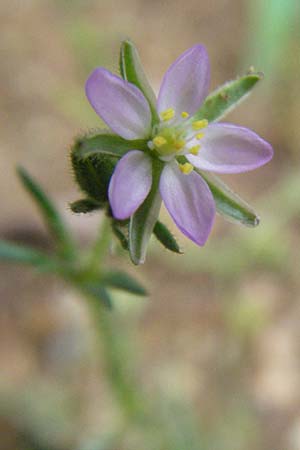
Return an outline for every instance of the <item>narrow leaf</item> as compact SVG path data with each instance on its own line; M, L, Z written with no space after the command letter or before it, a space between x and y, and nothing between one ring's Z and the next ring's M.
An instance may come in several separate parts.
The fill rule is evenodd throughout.
M81 199L70 203L70 207L73 213L89 213L99 209L102 209L105 205L94 200L89 198L84 198L86 199Z
M231 221L240 223L246 226L253 227L257 226L259 223L259 217L251 207L228 187L225 183L213 174L195 169L204 179L207 183L214 197L218 213Z
M74 257L75 248L73 240L70 235L70 231L66 227L60 214L52 202L36 181L32 178L24 168L18 166L17 172L25 188L35 201L43 217L45 223L57 246L59 254L63 257L68 259Z
M210 122L220 120L233 109L243 100L247 97L258 81L262 79L262 73L251 73L226 83L211 93L206 99L204 103L197 113L193 116L193 120L205 118Z
M24 246L5 241L0 241L0 260L13 263L25 264L31 265L43 270L55 271L59 269L59 263L47 255L43 253L33 249L29 247Z
M174 252L177 253L182 253L178 244L176 240L172 234L164 224L159 221L157 221L154 227L153 232L156 237L163 246L169 250Z
M148 100L154 122L158 122L159 120L156 109L156 99L154 91L149 83L141 63L139 55L137 50L134 44L130 40L126 40L122 42L120 52L120 71L123 78L124 79L137 86L143 93L146 99Z
M158 160L153 160L153 168L152 172L153 176L152 188L145 201L130 219L129 234L129 249L132 262L137 265L145 262L146 254L149 240L158 217L161 205L161 199L159 191L159 181L161 172L163 168L163 163Z
M103 284L102 281L92 281L88 282L80 283L78 286L81 291L87 295L103 303L107 308L111 309L112 307L112 301L110 296Z
M143 296L148 295L144 287L132 277L125 273L120 271L116 271L112 272L106 274L101 277L101 281L105 286L120 289L134 294Z

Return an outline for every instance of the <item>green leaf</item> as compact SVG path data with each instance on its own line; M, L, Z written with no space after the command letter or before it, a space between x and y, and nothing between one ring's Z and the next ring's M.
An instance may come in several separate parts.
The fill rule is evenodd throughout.
M101 277L101 281L105 286L120 289L136 295L144 296L148 294L142 285L133 278L127 274L123 272L119 271L115 271L106 274Z
M47 255L43 253L33 249L29 247L24 246L5 241L0 241L0 260L8 262L15 263L30 265L34 266L42 270L49 271L57 271L59 268L59 263Z
M247 97L257 82L263 78L262 73L251 73L228 82L221 86L210 94L206 99L199 111L193 116L192 120L195 120L205 118L210 122L220 120L233 109L243 100Z
M129 234L129 249L132 262L137 265L145 262L148 243L159 214L161 203L161 199L158 187L159 183L160 175L164 165L161 161L153 159L152 161L153 165L152 175L153 175L152 187L145 201L134 214L130 217Z
M105 205L95 201L95 200L88 198L84 198L70 203L70 207L73 213L89 213L94 211L100 209L104 208Z
M112 302L111 298L109 294L105 288L101 280L99 281L95 281L81 282L78 286L81 291L86 295L90 296L94 299L98 300L103 303L103 305L110 309L112 308Z
M159 118L156 109L156 97L154 91L149 83L142 66L139 56L138 52L134 44L130 40L126 40L122 42L120 50L120 71L123 78L124 79L137 86L142 92L147 100L148 100L154 122L158 122Z
M156 237L163 246L169 250L174 252L177 253L182 253L176 240L172 234L164 224L159 221L157 221L154 227L153 232Z
M253 62L263 68L268 77L270 87L274 89L277 85L274 79L280 79L283 77L287 80L286 76L291 76L286 73L291 71L286 69L286 63L289 64L289 52L297 33L297 28L296 23L299 24L299 0L285 0L284 3L280 0L265 1L255 0L247 3L248 12L247 17L248 23L251 23L251 39L247 39L248 45L248 50L244 54L248 58L250 57Z
M36 181L32 178L24 168L18 166L17 171L23 185L27 191L32 197L36 203L43 217L45 223L56 244L58 252L61 257L68 259L73 258L75 251L75 245L69 231L64 223L62 218L58 211L52 202Z
M224 182L214 175L207 172L203 172L197 169L193 169L198 172L207 183L214 197L218 213L233 222L237 222L250 227L256 227L259 223L259 218L253 209L227 186Z

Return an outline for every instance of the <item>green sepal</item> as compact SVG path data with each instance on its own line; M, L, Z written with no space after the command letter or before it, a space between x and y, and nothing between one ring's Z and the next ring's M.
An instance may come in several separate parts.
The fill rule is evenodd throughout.
M76 251L74 242L71 235L58 211L52 202L36 181L32 178L24 168L18 166L17 173L24 187L31 196L39 208L45 223L56 244L58 253L65 259L72 259Z
M120 271L113 271L115 272L110 272L101 276L101 281L106 287L119 289L133 294L143 296L148 295L144 287L132 277L125 273Z
M259 217L248 203L243 200L235 193L221 180L216 176L210 173L194 169L207 183L213 195L216 204L217 212L232 222L236 222L250 227L254 227L258 225L260 220Z
M106 203L100 203L90 198L83 198L85 199L80 199L71 203L70 204L70 209L75 213L88 213L92 212L96 210L103 209L106 205Z
M60 271L61 267L60 262L44 253L28 247L21 245L5 241L0 241L0 260L5 262L16 263L34 266L35 267L42 271L56 272Z
M129 233L129 251L132 262L137 265L145 262L146 254L149 240L158 217L161 205L161 197L159 191L159 179L164 165L159 159L152 159L152 177L153 177L151 190L143 204L138 209L130 218Z
M147 78L142 65L140 59L138 52L134 44L130 40L126 40L122 42L120 50L120 57L119 61L120 69L121 76L126 80L138 87L144 95L148 101L152 114L152 118L154 123L159 122L159 118L156 109L156 97L154 92Z
M100 152L91 154L88 156L83 157L76 150L71 152L71 159L75 180L83 192L96 202L102 204L108 201L108 190L109 182L117 162L118 162L118 158Z
M77 157L86 157L94 155L98 153L105 154L113 157L120 158L129 151L135 149L148 149L146 141L142 139L134 140L127 140L106 130L97 130L99 131L87 133L76 138L71 150L72 155L75 151Z
M260 73L250 73L228 82L218 88L207 97L202 106L193 117L192 120L196 120L205 118L210 122L219 120L222 118L238 105L240 102L246 98L254 87L264 76Z
M156 237L163 246L167 249L173 252L181 254L182 252L176 240L172 234L164 224L159 221L157 221L154 227L153 232Z
M110 178L119 159L130 150L137 149L143 150L148 147L144 140L135 140L129 141L105 131L100 134L86 134L76 139L71 149L71 161L75 179L82 191L88 195L92 199L101 204L105 203L109 200L107 195Z

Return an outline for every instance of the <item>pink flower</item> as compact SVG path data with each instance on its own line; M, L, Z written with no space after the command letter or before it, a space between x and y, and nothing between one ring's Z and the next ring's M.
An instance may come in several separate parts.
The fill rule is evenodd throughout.
M202 45L196 45L180 56L170 67L164 76L157 100L157 111L161 121L152 126L152 117L148 101L136 86L102 68L95 69L86 82L86 94L93 108L113 132L128 140L143 139L148 142L148 150L134 148L123 156L117 164L109 185L109 201L114 217L121 220L129 218L145 200L151 188L152 182L152 158L159 158L164 164L159 185L160 194L167 209L179 229L188 237L198 245L204 245L212 228L215 215L215 203L211 192L207 184L194 168L220 173L239 173L255 169L267 163L273 156L272 147L255 133L246 128L226 123L208 123L206 119L199 120L193 117L208 94L210 75L209 59L206 50Z

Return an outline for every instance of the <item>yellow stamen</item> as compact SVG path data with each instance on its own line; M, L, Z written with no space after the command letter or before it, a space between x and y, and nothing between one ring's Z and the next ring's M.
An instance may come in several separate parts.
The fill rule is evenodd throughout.
M177 140L174 145L177 150L179 150L184 147L186 143L185 140L181 139L182 140Z
M188 175L193 169L193 165L187 162L183 164L179 164L179 168L183 174L184 174Z
M160 147L167 143L167 140L162 136L157 135L153 140L153 144L157 147L159 148Z
M189 113L185 111L184 110L181 114L181 117L185 119L189 117Z
M175 110L172 108L168 108L168 109L160 113L161 118L163 121L167 121L171 119L175 116Z
M199 130L204 128L207 127L208 123L209 122L205 119L201 119L203 120L194 121L192 125L192 128L195 130Z
M189 152L193 155L198 155L200 149L200 145L196 145L192 147L189 150Z
M196 139L200 140L201 139L204 137L204 133L199 133L197 134L196 135Z

